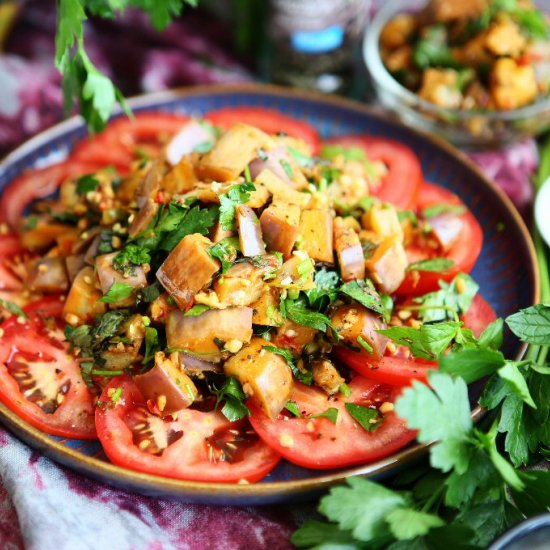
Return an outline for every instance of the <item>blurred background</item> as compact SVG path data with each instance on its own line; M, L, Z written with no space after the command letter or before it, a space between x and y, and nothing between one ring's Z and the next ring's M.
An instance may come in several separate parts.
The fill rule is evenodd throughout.
M110 77L126 96L189 85L234 83L260 81L297 86L364 99L366 94L365 75L360 53L362 36L374 4L368 0L200 0L197 8L186 7L182 15L162 33L157 32L143 13L129 10L118 20L88 19L85 29L86 48L96 66ZM31 136L63 118L63 101L60 76L54 65L54 40L56 25L56 0L0 1L0 157Z

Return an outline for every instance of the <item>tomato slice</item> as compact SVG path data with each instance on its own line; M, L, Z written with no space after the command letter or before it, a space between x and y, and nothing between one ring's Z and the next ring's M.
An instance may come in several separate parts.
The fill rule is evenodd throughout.
M478 293L474 298L469 309L462 317L465 326L471 329L475 336L478 338L488 325L496 320L497 316L496 313L487 301Z
M366 360L364 356L348 348L339 346L334 349L335 356L353 370L372 381L390 385L401 386L409 385L414 379L422 382L427 383L429 373L431 369L437 368L437 362L433 361L423 361L395 356L384 356L378 362Z
M229 483L245 480L251 482L260 480L272 470L280 459L280 455L257 437L246 421L230 422L218 411L205 412L189 409L179 411L176 418L170 417L163 419L150 413L142 394L129 376L121 376L111 381L106 387L101 397L102 406L96 409L96 424L99 438L107 455L113 463L130 469L166 477L189 480ZM115 391L120 392L120 398L113 403L112 396Z
M102 166L91 162L75 161L71 159L40 169L31 169L22 173L19 177L15 178L3 191L0 201L0 219L6 222L13 228L17 227L25 210L32 201L45 198L54 193L62 182L68 178L96 172Z
M18 259L21 260L26 251L25 250L16 234L0 235L0 289L12 291L23 289L23 283L21 279L13 269L16 264Z
M250 421L255 430L264 441L291 462L307 468L318 469L330 469L371 462L392 454L414 439L415 433L407 428L404 421L393 412L385 414L381 425L372 432L368 432L356 422L345 407L346 402L369 407L377 407L386 402L393 402L401 390L390 386L382 386L357 375L350 384L351 394L349 398L333 397L329 398L322 390L296 382L291 398L297 405L302 417L288 417L285 413L272 420L258 407L251 403L248 404L252 414ZM335 424L325 417L308 418L309 415L323 413L330 407L338 409L338 416Z
M481 227L472 213L468 210L459 216L464 225L457 241L444 256L455 263L450 268L443 272L408 272L405 279L397 291L398 295L421 295L439 289L438 280L450 281L460 272L466 273L470 272L478 258L483 245L483 235ZM429 183L424 183L421 188L417 203L417 208L419 212L428 207L438 204L444 204L464 206L463 202L453 193L437 185ZM410 263L439 256L442 255L430 248L413 243L407 247L406 251Z
M25 421L44 432L63 437L79 439L96 439L94 419L95 409L94 399L82 378L79 366L72 356L68 354L66 345L56 338L57 325L50 326L45 322L46 317L58 317L61 311L52 297L45 301L39 301L24 308L30 317L22 324L13 316L2 324L3 335L0 341L0 401ZM56 297L57 304L62 305L61 301Z
M228 107L206 113L205 119L224 130L225 130L238 123L244 123L252 125L269 134L276 134L280 132L284 132L290 136L304 140L311 148L315 155L319 150L320 140L317 130L307 123L303 121L282 114L275 110L258 107Z
M157 112L153 113L147 112L143 113L136 113L133 118L121 117L111 122L102 133L87 138L75 146L73 158L84 161L97 163L103 166L114 165L120 173L125 174L129 171L131 163L136 157L136 152L141 151L153 157L158 155L163 147L182 127L189 120L189 116L178 114Z
M382 161L386 166L388 171L384 177L379 188L373 192L373 195L402 209L407 209L414 206L423 178L420 162L414 152L406 146L398 142L386 138L367 135L350 135L331 137L323 143L328 144L337 144L347 148L358 148L363 150L370 161Z

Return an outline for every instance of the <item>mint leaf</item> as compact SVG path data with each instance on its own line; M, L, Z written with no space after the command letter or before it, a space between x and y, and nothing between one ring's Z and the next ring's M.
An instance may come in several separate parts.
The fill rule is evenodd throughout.
M498 370L498 374L506 383L514 393L520 397L526 404L533 408L537 408L530 394L526 380L519 367L517 362L507 361L503 367Z
M470 405L467 386L464 380L460 378L453 378L448 374L437 372L432 372L428 375L431 388L414 380L411 388L405 388L395 404L395 409L398 415L406 420L410 428L419 430L417 438L419 442L424 443L438 441L432 448L430 456L431 465L445 472L454 468L461 475L467 470L469 462L470 448L468 441L473 427L471 418Z
M505 397L502 406L498 428L498 432L506 434L504 448L508 453L513 464L517 467L528 462L529 458L529 437L524 420L524 401L516 394L511 393Z
M439 361L439 367L440 371L459 376L465 380L468 384L494 373L504 366L505 362L505 358L500 352L487 349L486 350L472 349L463 349L465 350L455 351L441 357Z
M397 326L379 330L377 332L388 337L396 343L405 346L409 348L414 356L431 360L435 359L441 355L449 346L454 339L460 334L461 324L456 322L443 322L430 325L423 325L416 329L411 327Z
M106 294L104 294L98 301L111 304L116 303L130 296L135 289L132 285L122 282L114 282Z
M454 261L446 258L435 258L431 259L423 260L409 264L406 269L408 271L441 272L446 271L454 265Z
M521 340L530 344L541 345L550 345L550 306L539 304L522 310L510 316L506 319L506 323L515 335L519 337Z
M323 418L321 417L327 418L331 423L336 424L338 416L338 409L333 407L329 407L328 409L320 413L308 415L308 418Z
M380 426L383 421L383 419L378 410L352 403L346 403L345 408L355 421L364 429L369 432L373 432Z
M370 279L366 279L363 281L354 280L350 282L345 283L339 288L339 292L344 294L350 297L368 309L380 314L385 314L385 309L382 303L381 296L379 295Z
M495 350L499 350L501 348L503 341L503 328L504 324L503 320L499 318L487 326L480 336L477 344L481 349L487 348Z
M419 313L421 319L425 322L431 322L449 320L455 320L457 316L466 312L470 308L472 301L479 289L479 287L471 277L463 273L459 273L450 284L440 280L439 283L441 289L417 298L413 301L422 304L423 308ZM463 281L457 286L459 280Z

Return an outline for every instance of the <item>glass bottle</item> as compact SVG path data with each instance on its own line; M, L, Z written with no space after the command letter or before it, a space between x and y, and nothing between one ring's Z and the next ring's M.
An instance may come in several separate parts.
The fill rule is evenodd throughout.
M270 46L268 74L271 82L330 93L344 94L349 92L352 86L359 49L370 6L370 0L270 0L267 23Z

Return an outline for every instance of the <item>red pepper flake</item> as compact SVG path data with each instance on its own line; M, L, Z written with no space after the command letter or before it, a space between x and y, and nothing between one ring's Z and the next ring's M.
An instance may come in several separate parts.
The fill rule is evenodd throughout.
M162 191L158 191L155 198L155 202L159 204L163 204L165 202L164 199L164 195Z

